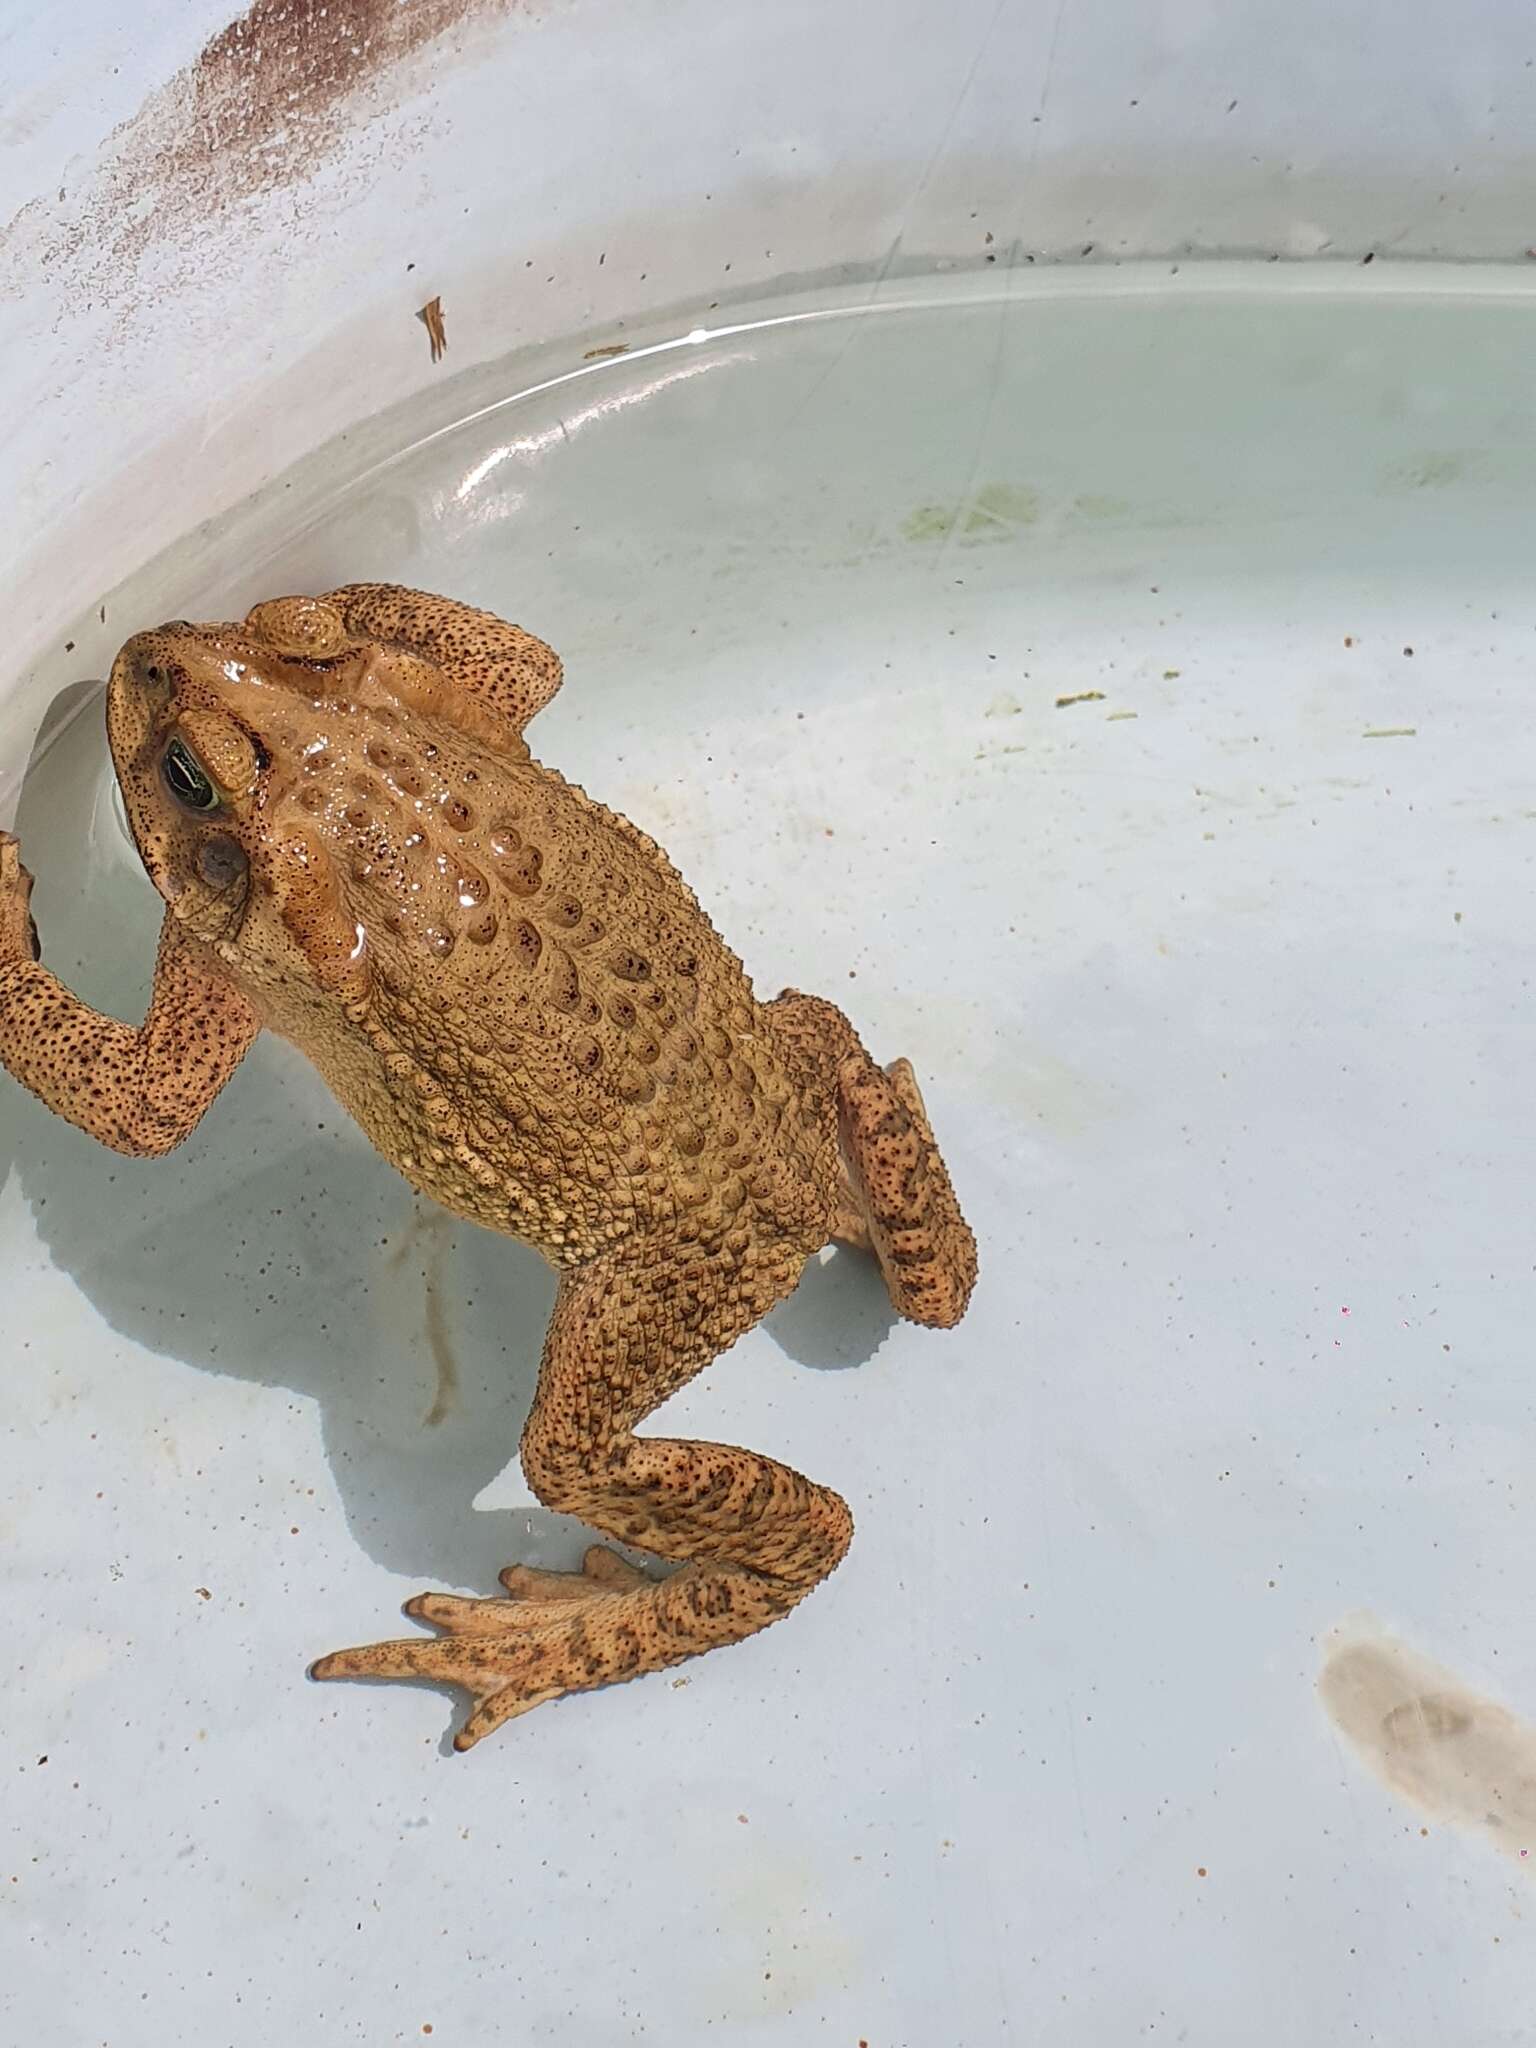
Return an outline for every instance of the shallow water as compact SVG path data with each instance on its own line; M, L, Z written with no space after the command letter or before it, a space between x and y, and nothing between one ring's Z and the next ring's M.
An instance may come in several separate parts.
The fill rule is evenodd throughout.
M662 840L759 981L833 996L881 1056L911 1055L983 1251L974 1309L950 1337L893 1326L871 1267L842 1254L668 1411L668 1427L769 1449L845 1492L860 1526L850 1561L783 1627L680 1673L534 1714L461 1762L439 1755L449 1711L430 1691L309 1687L310 1657L390 1630L401 1598L435 1582L488 1591L507 1560L572 1562L583 1532L531 1505L512 1460L553 1286L531 1253L425 1215L286 1050L263 1043L183 1152L155 1165L119 1161L0 1088L0 1281L9 1336L0 1503L12 1783L0 1830L12 1939L28 1945L0 2000L33 2025L50 1998L70 2039L485 2039L516 1998L520 2039L939 2042L1332 2039L1358 2023L1429 2043L1438 1984L1474 2040L1518 2039L1529 2001L1516 1953L1523 1872L1400 1807L1336 1747L1313 1687L1327 1632L1362 1606L1479 1689L1536 1704L1524 1499L1536 1426L1527 1186L1536 1093L1529 1057L1535 421L1529 296L1500 277L1220 272L951 285L851 308L820 299L733 310L730 327L474 371L322 455L107 598L14 699L4 737L48 962L120 1015L142 1009L158 911L119 824L90 680L136 626L365 576L422 583L504 611L561 648L569 681L530 734L538 752Z

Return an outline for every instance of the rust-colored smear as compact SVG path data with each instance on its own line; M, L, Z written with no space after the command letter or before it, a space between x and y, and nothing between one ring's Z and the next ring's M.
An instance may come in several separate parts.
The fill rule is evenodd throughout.
M307 176L349 125L349 101L361 86L379 84L391 67L496 0L256 0L256 4L209 42L196 62L165 89L183 101L183 132L153 155L152 171L175 185L218 188L222 197L245 196Z
M528 10L527 0L259 0L210 40L196 59L152 94L106 143L84 186L23 209L0 233L0 290L11 281L2 274L15 260L17 285L36 256L75 272L80 284L113 299L135 297L131 273L151 250L158 257L196 239L201 228L260 196L300 185L363 126L393 111L423 80L405 61L469 22Z

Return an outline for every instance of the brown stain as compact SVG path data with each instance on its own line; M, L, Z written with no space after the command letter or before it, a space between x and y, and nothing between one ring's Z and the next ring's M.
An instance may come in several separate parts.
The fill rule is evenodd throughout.
M1502 1703L1476 1692L1453 1674L1395 1638L1368 1617L1333 1630L1327 1641L1317 1692L1329 1718L1363 1764L1394 1794L1427 1818L1475 1834L1528 1873L1536 1866L1536 1728Z
M133 270L150 250L181 242L259 197L304 183L360 128L397 107L411 88L404 61L471 20L527 12L527 0L255 0L108 137L83 187L67 198L33 201L0 230L0 263L13 272L0 286L21 290L32 259L65 266L73 280L115 299L134 297Z
M399 1271L419 1244L425 1248L423 1275L425 1336L438 1380L433 1398L423 1418L423 1427L438 1428L457 1405L461 1382L446 1309L447 1273L452 1241L453 1221L447 1212L418 1198L414 1205L412 1221L390 1257L390 1268Z
M457 1403L460 1387L460 1378L450 1336L442 1291L435 1278L430 1274L425 1279L425 1320L429 1347L437 1374L437 1386L434 1398L423 1419L426 1427L438 1427ZM446 1240L441 1248L446 1252Z

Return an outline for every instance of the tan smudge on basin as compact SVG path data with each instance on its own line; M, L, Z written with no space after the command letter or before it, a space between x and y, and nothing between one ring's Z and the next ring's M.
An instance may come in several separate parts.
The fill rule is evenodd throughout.
M1366 1618L1337 1628L1327 1637L1317 1692L1330 1719L1363 1764L1392 1792L1427 1818L1475 1833L1527 1872L1536 1867L1536 1728L1503 1704L1468 1687L1459 1679Z

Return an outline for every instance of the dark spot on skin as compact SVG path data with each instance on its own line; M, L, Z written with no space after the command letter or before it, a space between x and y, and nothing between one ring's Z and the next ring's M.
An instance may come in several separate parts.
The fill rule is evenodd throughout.
M580 981L574 964L569 957L557 948L553 948L550 970L551 980L550 998L557 1008L567 1012L574 1011L581 997Z
M515 893L524 897L530 897L538 892L542 877L542 856L538 848L531 846L521 846L503 864L508 887Z

